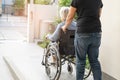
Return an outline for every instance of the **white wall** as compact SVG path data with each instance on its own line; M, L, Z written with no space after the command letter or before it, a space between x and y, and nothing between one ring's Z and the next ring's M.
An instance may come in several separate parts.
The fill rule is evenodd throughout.
M120 80L120 4L119 6L120 0L102 0L104 5L101 18L102 22L102 30L103 30L101 47L100 52L100 58L102 66L102 68L103 72L104 72L117 79L118 80Z
M35 29L34 27L35 32L34 35L35 33L35 38L38 39L40 38L41 40L44 35L45 37L45 32L47 32L49 27L52 26L52 22L53 22L58 13L58 11L57 13L58 7L55 5L39 5L35 4L34 6L34 10L33 14L34 18L34 25Z
M52 25L51 25L55 18L58 14L58 7L55 5L43 5L33 4L27 7L29 8L28 11L28 42L33 42L34 40L32 39L39 39L45 35L44 33L48 31L48 27L49 28L51 28ZM31 15L32 12L32 17ZM45 30L46 28L47 30ZM49 22L46 22L47 21Z

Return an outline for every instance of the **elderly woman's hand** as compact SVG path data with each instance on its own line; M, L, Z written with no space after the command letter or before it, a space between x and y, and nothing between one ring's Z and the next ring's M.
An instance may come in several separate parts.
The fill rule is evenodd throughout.
M67 30L68 29L64 26L63 26L60 28L64 31L62 32L66 32Z

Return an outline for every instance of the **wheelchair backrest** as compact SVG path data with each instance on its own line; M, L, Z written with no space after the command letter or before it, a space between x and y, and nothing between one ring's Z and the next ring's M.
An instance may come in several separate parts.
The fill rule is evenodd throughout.
M61 35L59 42L60 42L60 47L59 45L60 49L60 53L64 54L68 53L66 54L72 54L73 56L74 52L74 40L75 34L75 30L67 30L65 34L62 30Z

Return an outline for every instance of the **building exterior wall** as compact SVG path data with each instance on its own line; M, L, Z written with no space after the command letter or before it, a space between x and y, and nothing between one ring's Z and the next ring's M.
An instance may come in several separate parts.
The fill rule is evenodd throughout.
M102 41L100 51L100 59L102 66L102 68L103 72L104 72L118 80L120 80L120 66L119 62L120 60L120 7L119 2L120 4L120 0L113 0L115 1L111 0L103 0L104 5L101 18L102 22L102 31L103 29L102 36Z
M50 29L52 25L51 25L56 16L57 16L58 12L57 13L58 7L54 5L45 5L31 4L33 5L29 5L28 8L28 42L34 42L35 39L42 39L42 38L49 29L49 27Z
M52 23L57 15L57 6L47 5L39 5L35 4L34 7L34 11L33 16L34 14L34 19L35 33L35 38L37 39L41 38L40 39L44 38L42 37L46 35L45 34L44 32L46 32L50 29L48 28L51 27ZM38 30L39 28L39 32ZM42 29L44 30L41 30Z

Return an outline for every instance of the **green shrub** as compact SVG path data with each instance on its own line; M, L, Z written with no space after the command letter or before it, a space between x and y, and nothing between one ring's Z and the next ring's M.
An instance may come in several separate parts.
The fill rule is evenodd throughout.
M56 27L60 22L61 24L61 21L60 17L55 17L54 19L54 23L52 24Z
M42 4L46 5L50 4L51 0L34 0L34 3L37 4Z
M46 48L50 41L51 40L46 39L46 36L45 38L46 35L43 37L43 41L38 43L39 46L43 48Z
M85 68L90 69L90 65L89 60L87 55L86 58L86 63Z
M59 6L70 6L72 0L59 0Z
M21 9L19 8L24 8L24 4L25 6L24 1L25 0L16 0L12 3L15 3L12 5L16 8Z

